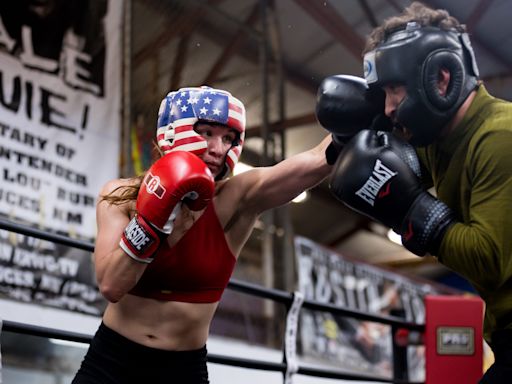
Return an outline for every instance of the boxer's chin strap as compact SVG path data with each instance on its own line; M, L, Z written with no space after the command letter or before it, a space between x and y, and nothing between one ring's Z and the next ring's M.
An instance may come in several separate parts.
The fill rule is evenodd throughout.
M284 354L286 366L286 370L284 380L284 384L292 384L292 375L298 372L299 367L296 355L296 348L299 313L304 301L304 294L296 290L293 294L293 301L289 309L287 314L285 334L285 352Z

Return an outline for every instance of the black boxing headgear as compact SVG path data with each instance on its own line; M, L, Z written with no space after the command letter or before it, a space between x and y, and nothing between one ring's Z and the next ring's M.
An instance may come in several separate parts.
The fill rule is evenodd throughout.
M477 87L479 75L473 51L467 34L451 30L443 30L437 27L429 26L421 27L417 22L410 22L404 29L394 32L373 50L364 55L364 68L365 78L370 87L382 87L390 84L405 85L407 94L397 108L395 117L398 123L407 128L412 134L410 143L418 147L429 145L438 137L442 128L448 123L471 92ZM438 86L439 71L444 68L450 72L450 81L445 95L440 94Z

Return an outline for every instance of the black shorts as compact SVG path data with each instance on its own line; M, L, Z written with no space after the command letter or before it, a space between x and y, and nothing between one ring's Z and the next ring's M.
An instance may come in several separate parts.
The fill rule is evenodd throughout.
M492 340L491 345L494 355L495 361L491 367L486 372L479 384L507 384L511 383L512 373L512 329L505 329L497 331L492 334Z
M92 341L72 384L140 384L144 383L159 384L170 384L174 383L187 384L208 384L207 357L206 346L198 350L184 351L168 351L147 347L134 342L119 334L102 323L101 324Z

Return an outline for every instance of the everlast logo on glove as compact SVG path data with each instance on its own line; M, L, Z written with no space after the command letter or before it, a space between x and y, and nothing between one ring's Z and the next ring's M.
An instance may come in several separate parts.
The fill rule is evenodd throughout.
M361 188L357 192L356 190L356 195L361 198L373 207L377 196L382 187L393 177L398 173L394 172L383 164L379 159L377 159L374 166L372 174Z
M142 251L150 245L151 245L153 238L146 232L144 228L140 226L138 222L133 218L128 225L125 230L125 236L132 246L134 246L138 251Z

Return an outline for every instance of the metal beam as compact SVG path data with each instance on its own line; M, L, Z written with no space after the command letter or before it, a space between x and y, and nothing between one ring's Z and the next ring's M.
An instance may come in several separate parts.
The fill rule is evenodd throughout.
M476 26L482 17L486 12L494 0L480 0L480 1L475 7L470 15L467 19L465 23L468 31L473 31L476 27Z
M191 33L198 24L203 21L203 16L206 10L205 7L200 6L190 11L183 8L179 8L179 13L169 14L169 18L172 18L172 26L166 28L154 39L140 50L134 54L133 63L133 67L136 68L142 64L146 60L157 52L170 42L179 36L185 36ZM209 5L215 5L225 0L210 0L206 3ZM138 0L146 7L150 6L154 3ZM157 12L162 12L162 9L156 9Z
M187 34L180 38L180 39L175 57L174 64L172 70L170 85L169 89L175 90L179 88L181 84L181 76L184 68L187 61L188 51L187 49L189 44L190 36L191 35Z
M285 62L283 64L285 77L290 83L309 93L316 94L320 81L311 80L311 77L303 75L293 68ZM220 46L224 46L227 38L214 29L216 28L205 19L201 24L197 26L196 32L207 38L214 43ZM254 47L247 45L244 50L236 52L238 55L243 58L252 63L258 62L258 52Z
M224 69L226 65L235 54L238 49L244 42L247 38L248 34L245 29L240 28L233 39L227 44L208 74L203 81L203 84L213 84L217 79L220 72ZM259 5L257 2L252 11L246 20L245 19L244 25L249 26L253 26L259 17Z
M200 1L202 6L198 7L191 11L184 8L180 10L179 18L176 14L173 15L173 27L165 30L142 49L134 54L133 64L133 68L136 68L144 62L149 57L153 55L172 40L185 33L189 34L193 31L202 35L221 47L226 46L226 37L219 33L218 29L212 25L204 15L206 11L215 12L215 5L223 1L223 0ZM302 74L284 62L283 66L285 78L292 84L309 93L315 94L320 82L312 79L308 76ZM251 62L258 62L258 54L257 49L248 45L243 51L238 51L237 54L242 57ZM243 29L251 39L261 38L261 35L245 24ZM142 0L137 0L146 6L146 2ZM161 12L161 8L157 11ZM223 15L223 13L217 13Z
M485 53L486 55L490 56L492 60L494 60L505 67L512 72L512 63L505 59L501 53L494 48L491 47L485 43L475 34L471 35L471 40L479 45ZM423 0L424 4L435 9L438 8L435 4L433 4L432 0ZM452 16L457 17L451 13L450 13ZM458 20L461 21L463 20Z
M489 82L498 81L504 81L511 80L512 78L512 73L510 72L506 72L508 73L502 73L490 75L482 78L482 79L485 83Z
M386 0L389 5L394 8L396 12L402 12L404 8L396 1L398 0Z
M308 114L288 119L281 122L271 123L269 126L270 131L275 133L283 131L287 129L309 124L318 123L315 113L310 113L312 114ZM254 126L246 128L246 138L259 136L261 130L261 126Z
M319 25L323 28L333 37L348 49L356 59L360 59L364 45L364 39L356 33L351 25L331 6L329 2L322 2L307 0L295 0L295 2L305 10L311 17L317 21Z
M360 0L360 4L364 12L365 13L370 25L374 28L378 26L378 22L376 17L374 13L369 5L367 0Z

